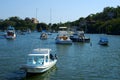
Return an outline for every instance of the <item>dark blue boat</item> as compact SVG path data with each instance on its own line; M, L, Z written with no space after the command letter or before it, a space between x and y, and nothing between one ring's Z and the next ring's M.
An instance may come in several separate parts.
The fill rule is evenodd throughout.
M72 35L71 34L70 39L74 42L90 42L90 38L85 36L84 33L84 31L77 31Z
M106 37L101 37L99 41L99 44L102 45L108 45L108 38Z

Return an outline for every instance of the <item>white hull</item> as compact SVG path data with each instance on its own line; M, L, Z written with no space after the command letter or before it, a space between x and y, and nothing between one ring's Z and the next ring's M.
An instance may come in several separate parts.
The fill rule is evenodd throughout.
M9 39L15 39L16 37L15 33L13 36L10 36L6 35L6 38Z
M70 40L56 40L56 44L72 44L72 41Z
M15 27L9 26L7 30L6 37L8 39L12 39L16 38L15 29L13 28Z
M55 55L53 55L49 52L51 52L51 49L46 49L48 48L44 49L46 48L36 48L38 49L34 49L32 53L33 54L28 54L27 64L24 65L20 68L22 69L28 73L41 73L45 72L55 65L57 61L56 53Z
M72 44L72 41L69 37L67 31L59 31L57 36L55 40L56 42L56 44Z
M30 65L24 65L23 68L27 73L41 73L45 72L51 68L56 64L57 60L53 60L55 61L52 61L48 64L43 66L39 65L41 66L37 65L32 65L34 66Z
M48 36L47 33L41 33L40 38L40 39L45 40L49 37Z

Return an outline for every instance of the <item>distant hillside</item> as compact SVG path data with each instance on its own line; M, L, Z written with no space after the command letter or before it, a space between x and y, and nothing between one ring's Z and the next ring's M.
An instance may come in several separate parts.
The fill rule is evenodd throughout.
M108 7L104 8L102 12L94 14L91 14L84 18L82 17L77 20L72 22L68 22L64 23L64 25L75 26L79 26L77 27L84 29L82 30L86 30L87 33L105 33L109 34L120 35L120 6L115 7L117 8L112 7Z

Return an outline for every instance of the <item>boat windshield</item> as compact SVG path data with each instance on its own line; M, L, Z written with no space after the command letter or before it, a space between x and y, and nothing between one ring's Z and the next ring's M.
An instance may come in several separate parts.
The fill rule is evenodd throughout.
M38 64L43 65L44 63L44 56L33 56L35 57L32 56L28 58L28 63L31 64Z

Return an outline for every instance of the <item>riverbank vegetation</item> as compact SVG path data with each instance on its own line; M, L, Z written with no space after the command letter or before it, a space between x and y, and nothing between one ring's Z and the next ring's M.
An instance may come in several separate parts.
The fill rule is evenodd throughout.
M99 12L95 14L91 14L86 17L81 17L77 20L70 22L69 21L64 23L53 23L55 24L37 23L37 24L32 21L32 19L28 18L28 17L24 19L22 19L16 16L15 17L11 17L7 19L3 20L4 19L0 19L0 30L6 30L9 25L14 26L16 30L26 30L28 29L40 31L45 30L53 31L57 31L59 26L66 26L70 29L72 29L76 27L76 26L82 29L87 33L103 33L116 35L120 35L120 6L115 7L117 8L111 7L105 7L102 12Z

